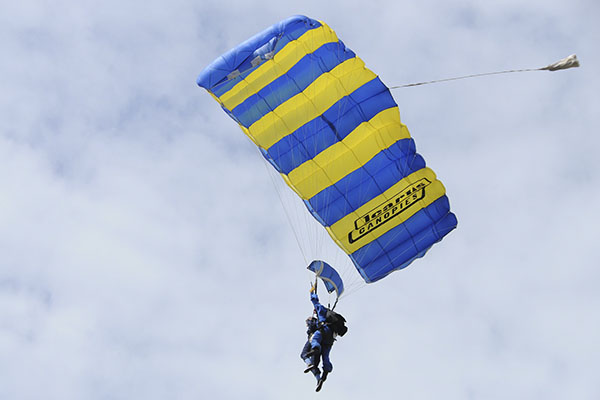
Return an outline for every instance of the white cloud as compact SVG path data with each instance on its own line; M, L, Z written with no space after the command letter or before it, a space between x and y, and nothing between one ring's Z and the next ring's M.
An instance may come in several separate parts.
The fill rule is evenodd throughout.
M583 64L579 70L494 77L394 91L402 115L421 152L446 185L460 227L413 266L345 297L339 308L349 319L350 331L331 351L335 368L322 393L330 397L483 398L596 398L600 392L594 374L600 353L596 257L599 192L598 138L597 5L593 0L562 3L507 1L493 3L424 1L412 4L383 2L306 2L299 10L282 3L210 2L199 4L182 0L173 3L147 2L80 4L29 2L0 6L2 92L0 96L0 313L0 397L14 399L71 399L306 398L314 389L298 355L305 339L303 321L310 308L304 261L261 159L249 141L206 93L194 85L196 75L218 55L279 20L299 12L325 21L389 85L502 69L542 66L576 51Z

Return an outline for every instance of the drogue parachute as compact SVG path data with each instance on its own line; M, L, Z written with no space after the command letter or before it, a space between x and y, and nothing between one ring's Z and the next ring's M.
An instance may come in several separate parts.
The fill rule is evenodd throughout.
M327 263L321 260L315 260L308 264L310 265L306 268L315 273L315 276L321 279L327 289L328 293L336 292L336 298L340 297L344 291L344 286L341 278L338 272L332 267Z

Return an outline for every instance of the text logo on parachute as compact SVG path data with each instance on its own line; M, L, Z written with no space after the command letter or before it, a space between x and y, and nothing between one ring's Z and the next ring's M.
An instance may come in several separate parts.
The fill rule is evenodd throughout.
M353 243L393 219L425 197L425 188L432 183L427 178L423 178L406 187L389 200L382 203L355 221L354 224L356 229L352 231L348 234L349 243Z

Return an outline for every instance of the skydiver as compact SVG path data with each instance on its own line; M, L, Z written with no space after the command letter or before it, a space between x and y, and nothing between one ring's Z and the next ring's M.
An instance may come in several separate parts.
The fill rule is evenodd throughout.
M315 372L319 372L318 368L321 358L323 363L323 374L317 380L316 392L320 391L324 382L327 378L327 375L332 371L333 366L329 358L329 356L335 337L334 333L330 326L326 324L327 308L319 303L318 297L316 293L316 282L310 290L311 301L313 304L317 322L316 329L312 334L309 340L310 349L304 355L304 360L310 357L307 367L304 372L312 371L316 378Z
M321 378L321 372L318 366L318 361L315 360L315 354L311 350L311 340L313 335L318 329L318 320L314 313L306 319L307 333L307 340L304 346L300 355L302 359L307 365L307 366L304 372L306 373L311 371L315 377L317 384Z

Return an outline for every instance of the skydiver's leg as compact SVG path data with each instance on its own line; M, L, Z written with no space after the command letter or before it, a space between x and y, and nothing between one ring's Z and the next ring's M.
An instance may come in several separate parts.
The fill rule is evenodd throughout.
M321 379L321 372L319 368L315 367L311 369L311 371L315 378L317 382L318 383Z
M323 376L323 380L327 379L326 378L326 375L333 370L333 366L330 360L329 355L331 350L331 346L323 346L322 348L321 355L323 363L323 369L324 373Z
M304 346L300 355L300 356L305 362L310 361L310 359L308 353L309 352L311 348L311 344L309 340L307 340Z
M331 347L326 345L322 347L321 355L323 362L323 373L320 379L318 380L316 390L318 392L320 391L324 382L327 378L328 374L333 370L333 366L329 358Z
M303 371L306 373L310 371L314 376L317 381L318 382L321 378L321 372L317 365L312 364L312 361L308 361L307 364L307 368Z
M321 389L325 380L326 380L328 372L324 372L322 377L317 381L316 392L319 392Z
M317 330L312 336L310 343L312 349L317 349L320 351L321 349L322 336L323 337L321 330Z
M303 360L307 365L306 369L304 371L305 373L312 372L317 381L321 378L319 367L318 369L319 361L318 354L314 352L311 353L311 349L312 349L310 340L307 340L300 355Z
M323 335L320 330L315 332L312 336L310 341L311 349L308 354L311 358L312 362L315 367L318 367L320 362L320 355L322 346L321 345Z

